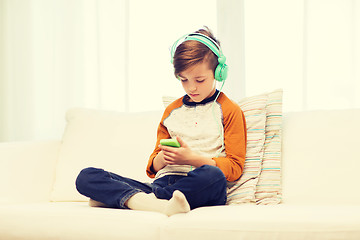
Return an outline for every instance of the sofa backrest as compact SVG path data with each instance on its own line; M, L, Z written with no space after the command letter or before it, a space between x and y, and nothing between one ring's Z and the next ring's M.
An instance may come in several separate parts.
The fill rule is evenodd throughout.
M312 204L360 204L360 192L359 188L360 178L359 172L360 166L360 158L359 154L360 144L360 109L351 110L340 110L297 112L284 114L283 120L282 143L282 167L283 203Z

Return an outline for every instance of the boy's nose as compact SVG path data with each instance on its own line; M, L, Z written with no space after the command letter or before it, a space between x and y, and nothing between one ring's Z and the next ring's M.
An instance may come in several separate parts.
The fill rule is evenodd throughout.
M197 88L196 85L193 85L189 87L189 90L193 92L194 90L195 92Z

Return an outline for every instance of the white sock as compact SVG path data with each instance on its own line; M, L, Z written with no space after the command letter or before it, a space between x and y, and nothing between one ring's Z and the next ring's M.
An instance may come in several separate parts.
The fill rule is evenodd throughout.
M179 213L185 213L190 211L190 207L188 203L184 194L177 190L173 192L173 197L169 200L165 200L156 198L155 193L147 194L143 192L140 192L134 195L128 200L126 205L131 209L136 210L149 211L153 211L163 213L169 216Z
M171 199L169 200L164 212L165 214L169 216L179 213L186 213L190 211L190 206L185 196L181 191L175 190Z

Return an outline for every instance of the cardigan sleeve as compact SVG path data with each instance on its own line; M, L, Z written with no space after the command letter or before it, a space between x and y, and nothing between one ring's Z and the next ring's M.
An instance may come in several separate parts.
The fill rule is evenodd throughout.
M238 105L227 98L221 103L222 98L218 100L222 105L223 113L224 133L225 157L221 157L213 158L215 160L216 164L223 172L228 182L229 181L234 181L240 178L241 174L242 174L245 162L246 150L247 137L246 132L246 123L245 119L244 114Z

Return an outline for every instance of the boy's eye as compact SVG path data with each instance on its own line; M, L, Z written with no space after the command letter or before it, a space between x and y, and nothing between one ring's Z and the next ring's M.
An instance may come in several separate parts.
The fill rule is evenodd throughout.
M202 80L197 80L198 83L204 82L206 80L204 79L200 79Z
M182 82L186 82L188 80L186 79L182 79L180 78L181 83Z

